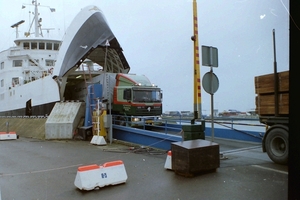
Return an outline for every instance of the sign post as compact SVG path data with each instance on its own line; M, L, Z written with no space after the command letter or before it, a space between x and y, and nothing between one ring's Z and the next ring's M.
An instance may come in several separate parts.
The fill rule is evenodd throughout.
M212 143L214 140L214 100L213 96L214 94L218 89L219 85L219 81L217 77L213 72L213 67L218 67L218 52L217 48L205 46L202 46L202 65L206 66L210 66L210 72L208 72L204 75L202 84L205 91L211 95L211 127Z

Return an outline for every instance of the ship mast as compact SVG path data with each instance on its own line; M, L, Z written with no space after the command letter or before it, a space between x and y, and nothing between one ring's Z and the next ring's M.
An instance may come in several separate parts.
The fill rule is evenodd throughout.
M34 17L29 29L29 31L25 33L26 38L27 37L31 34L30 31L32 27L34 21L35 37L39 37L40 34L39 31L40 30L42 38L43 36L40 22L42 22L42 18L37 18L39 17L38 6L42 6L36 1L38 0L33 0L32 3L33 4L35 8L34 9ZM44 6L42 7L47 7L49 8L51 12L55 12L55 9L53 8L48 7L50 6ZM25 7L25 5L30 5L31 7L31 4L23 4L22 7L23 10ZM47 29L48 31L51 29Z
M38 7L37 0L31 2L36 4L34 4L35 8L34 14L35 28L35 37L39 37L39 28L41 25L39 23L38 15L39 15L38 11Z

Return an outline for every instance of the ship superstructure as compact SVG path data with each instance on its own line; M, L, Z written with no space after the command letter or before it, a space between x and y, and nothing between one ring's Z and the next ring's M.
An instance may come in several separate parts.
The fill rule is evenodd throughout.
M88 6L82 9L68 28L62 40L46 38L43 34L40 15L38 9L41 5L36 1L32 1L32 5L34 9L34 17L29 30L23 34L19 34L18 27L24 23L24 19L10 26L16 29L16 33L15 46L0 52L0 116L14 116L49 115L55 103L60 101L71 100L84 100L84 98L80 99L73 99L72 91L84 89L75 86L85 81L84 77L88 74L94 77L104 72L128 73L130 68L124 56L121 48L116 38L110 29L104 16L101 10L95 6ZM49 7L51 11L56 10Z

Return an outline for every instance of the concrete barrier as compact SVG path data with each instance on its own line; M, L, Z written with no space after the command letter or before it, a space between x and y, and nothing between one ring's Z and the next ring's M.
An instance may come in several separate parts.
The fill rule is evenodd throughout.
M45 125L45 139L72 139L74 135L74 133L80 121L84 116L85 107L85 103L81 102L57 102L49 115Z

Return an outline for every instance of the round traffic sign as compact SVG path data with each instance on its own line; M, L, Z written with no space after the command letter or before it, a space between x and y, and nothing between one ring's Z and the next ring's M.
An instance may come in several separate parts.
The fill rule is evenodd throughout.
M214 94L218 89L219 85L219 81L216 75L212 72L207 72L203 77L202 81L202 85L205 91L210 94Z

